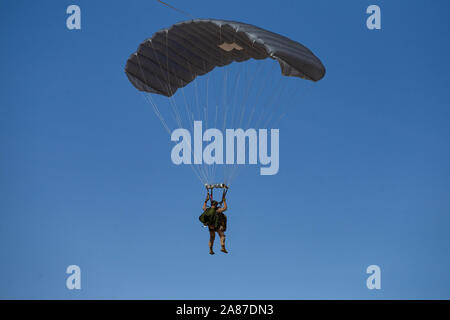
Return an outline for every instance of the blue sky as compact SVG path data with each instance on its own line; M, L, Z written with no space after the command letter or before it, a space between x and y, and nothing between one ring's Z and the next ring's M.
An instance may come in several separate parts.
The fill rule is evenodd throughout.
M255 169L243 169L229 193L228 255L220 254L208 256L208 234L197 220L205 194L203 188L190 169L173 165L170 160L171 142L151 110L122 72L127 58L144 38L187 17L151 1L1 1L0 6L1 62L0 94L0 298L117 299L378 299L450 298L450 233L450 118L448 80L450 65L448 1L276 1L171 1L197 17L211 17L247 22L285 35L310 47L328 69L324 80L314 83L298 80L302 94L294 100L289 94L279 97L278 105L289 105L289 114L280 124L280 172L274 176L260 176ZM78 264L82 271L82 291L68 291L65 286L67 265ZM74 3L82 8L82 30L70 32L65 25L67 6ZM379 4L382 15L382 30L367 30L365 9L371 4ZM380 265L382 273L382 290L368 290L365 285L367 265Z

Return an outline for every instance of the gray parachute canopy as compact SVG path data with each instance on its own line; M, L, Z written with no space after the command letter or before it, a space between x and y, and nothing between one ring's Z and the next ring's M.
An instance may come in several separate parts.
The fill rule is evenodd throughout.
M299 43L288 38L252 25L238 22L210 19L197 19L178 23L167 29L163 29L157 32L150 38L141 43L137 51L130 56L126 64L125 71L130 81L138 90L168 96L172 96L178 88L184 87L200 75L206 74L217 66L225 66L234 61L241 62L250 59L264 59L269 57L278 61L283 75L298 77L309 80L317 81L323 78L325 74L325 68L319 59L308 49Z

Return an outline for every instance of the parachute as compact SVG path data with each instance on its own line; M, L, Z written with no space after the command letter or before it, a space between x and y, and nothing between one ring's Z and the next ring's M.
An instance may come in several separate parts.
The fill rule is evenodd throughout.
M261 75L260 66L251 66L243 70L229 70L233 61L240 65L247 65L251 59L257 61L269 58L277 61L281 69L281 74L288 77L295 77L316 82L325 76L325 68L320 60L305 46L284 36L246 23L213 19L195 19L178 23L159 31L141 43L136 51L130 55L126 63L125 72L129 80L135 88L142 92L166 131L171 135L171 129L168 123L169 118L174 120L174 128L193 127L192 122L202 118L207 128L216 126L222 122L224 129L231 125L235 128L248 127L257 119L260 124L265 116L267 125L271 121L275 112L271 106L286 85L267 83L281 77L271 74ZM215 177L217 164L206 164L201 162L190 165L204 186L218 183ZM224 166L222 181L229 186L237 171L236 166ZM215 67L225 67L222 75L217 75L217 85L213 91ZM169 100L156 101L155 95ZM262 82L261 88L254 85L258 80ZM184 87L191 89L191 93L185 92ZM171 108L161 107L168 104ZM176 94L181 88L182 94ZM262 98L265 94L271 97ZM252 92L255 98L250 98ZM201 78L203 83L198 83ZM256 101L262 99L261 103Z
M230 21L207 19L197 19L178 23L167 29L160 30L140 45L137 51L130 56L127 62L125 71L130 81L138 90L147 92L160 94L170 97L180 88L185 86L191 82L199 75L204 75L216 67L228 65L234 61L241 62L251 59L265 59L269 57L278 61L283 75L298 77L309 80L317 81L323 78L325 74L325 68L319 59L308 49L299 43L280 35L248 24Z

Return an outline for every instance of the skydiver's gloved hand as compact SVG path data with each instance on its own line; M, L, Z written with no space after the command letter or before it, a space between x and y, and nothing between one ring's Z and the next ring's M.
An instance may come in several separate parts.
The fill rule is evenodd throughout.
M208 191L207 196L205 202L206 202L210 199L210 195Z

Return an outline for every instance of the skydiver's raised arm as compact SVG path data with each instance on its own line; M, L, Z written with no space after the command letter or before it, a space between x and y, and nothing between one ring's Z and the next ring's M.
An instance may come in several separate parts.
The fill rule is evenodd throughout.
M207 206L207 201L209 200L210 196L209 191L207 195L207 196L202 208L204 210L206 210Z
M225 199L223 199L223 207L219 208L218 208L216 212L221 213L225 212L227 209L227 204Z

